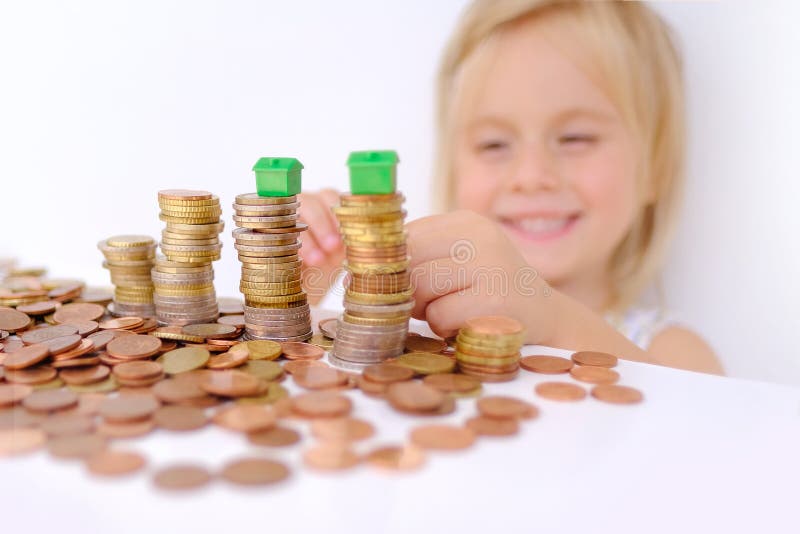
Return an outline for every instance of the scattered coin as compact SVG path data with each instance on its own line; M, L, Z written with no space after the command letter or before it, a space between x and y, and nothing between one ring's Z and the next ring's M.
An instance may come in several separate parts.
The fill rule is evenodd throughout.
M210 354L207 349L196 347L182 347L162 354L156 361L162 366L165 373L173 375L190 371L204 367L210 358Z
M418 382L400 382L389 385L386 394L391 405L396 409L406 412L430 412L438 409L444 404L446 397L442 392L434 388Z
M318 439L325 441L350 442L359 441L370 438L375 434L375 430L372 424L364 420L347 417L324 419L316 420L312 422L311 429L312 435Z
M31 452L39 448L44 444L46 437L42 430L35 428L12 428L10 429L0 430L0 457L11 456Z
M617 357L606 353L590 351L580 351L572 354L572 360L579 365L589 366L608 367L608 368L616 366L618 361Z
M306 451L303 456L304 463L310 468L327 471L335 471L348 469L357 465L360 460L359 456L351 449L347 443L325 442L314 447Z
M538 414L538 409L533 405L527 402L513 397L503 396L490 396L478 399L476 405L480 414L487 417L500 418L527 419L535 418Z
M447 450L454 450L468 448L475 442L475 435L474 431L468 428L437 424L438 425L429 425L419 426L413 429L410 434L411 441L416 445L424 449Z
M466 427L470 429L477 435L501 437L513 435L519 432L519 425L516 418L507 418L503 419L483 416L478 416L466 420Z
M592 396L601 401L614 404L635 404L643 401L643 394L638 390L631 387L619 385L596 385L591 392Z
M567 373L573 366L573 362L569 359L553 356L539 355L533 356L526 356L520 359L520 367L528 371L545 374L556 374Z
M54 437L47 442L47 448L51 455L58 458L67 459L84 459L94 455L104 450L107 445L106 439L98 434L79 434L75 435L70 435Z
M407 445L403 446L386 446L375 449L366 455L365 460L367 463L375 467L392 471L408 471L420 468L425 463L425 454L421 448L413 445Z
M445 393L451 393L464 394L472 392L481 388L481 382L477 379L468 375L448 373L436 374L426 376L423 380L424 384L432 387Z
M281 345L283 355L290 360L314 360L322 358L324 356L325 350L311 344L302 342L283 342Z
M618 381L620 377L618 373L611 369L604 367L584 365L575 365L570 371L570 375L575 379L584 382L595 384L612 384Z
M250 358L256 360L272 360L276 359L280 356L282 351L281 344L274 341L264 340L245 341L246 348L249 350Z
M447 343L443 340L424 336L410 335L406 338L405 348L409 351L414 352L423 352L438 353L447 348Z
M337 393L325 391L318 391L299 395L292 398L292 410L299 415L312 418L323 417L340 417L349 414L352 409L352 403L349 398Z
M108 450L104 450L87 458L85 464L88 471L94 475L113 477L131 474L140 470L145 466L146 462L145 458L139 454L134 452Z
M271 428L276 424L277 418L276 412L269 407L257 405L233 405L215 413L212 420L215 424L234 431L248 433Z
M38 364L50 355L50 350L48 346L38 342L37 344L29 345L18 350L6 356L4 363L5 368L13 370L26 368Z
M78 401L78 395L71 391L62 389L50 390L47 389L35 391L24 398L22 402L23 406L30 411L41 412L48 412L66 409L77 405Z
M562 401L576 401L583 400L587 395L585 389L575 384L564 382L543 382L536 385L535 392L540 396L549 400Z
M203 409L191 406L171 405L159 407L153 414L153 421L159 427L167 430L178 431L186 431L195 430L203 427L207 424L208 419Z
M121 395L121 396L106 399L99 407L99 414L107 421L113 423L122 423L138 421L151 417L159 407L159 403L154 396L138 395Z
M161 489L170 490L183 490L196 489L206 485L211 481L211 474L204 468L199 466L184 464L172 466L162 469L155 473L153 480L156 486Z
M417 374L426 375L441 373L449 373L454 370L456 363L454 360L444 355L427 352L415 352L404 354L397 358L396 364L402 366L407 367L412 370Z
M301 437L297 431L283 426L275 426L271 428L254 431L247 434L248 441L252 444L256 445L272 447L281 447L294 445L300 441Z
M235 484L247 486L260 486L273 484L285 480L289 475L289 470L285 465L279 462L260 458L245 458L232 461L225 465L220 473L221 477L230 482Z
M122 359L143 359L157 354L161 346L161 342L158 338L147 335L125 335L116 337L107 343L106 350L110 356Z

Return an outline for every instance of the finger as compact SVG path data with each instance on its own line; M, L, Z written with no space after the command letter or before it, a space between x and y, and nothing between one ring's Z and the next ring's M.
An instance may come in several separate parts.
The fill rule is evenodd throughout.
M311 266L316 267L321 265L325 259L325 255L311 232L307 231L301 239L302 244L298 252L298 254L303 261L305 266Z
M464 237L465 229L469 231L479 231L483 222L483 218L473 212L465 211L458 211L441 215L426 217L409 222L406 226L408 235L407 242L412 267L425 262L440 258L449 258L462 247L475 249L472 242Z
M412 316L416 318L424 318L425 310L429 303L441 297L468 288L470 283L467 271L463 265L457 264L450 259L445 258L426 262L415 267L411 272L411 282L414 292L415 305L412 311Z
M329 220L331 226L333 230L322 242L323 247L330 252L340 249L343 244L339 230L339 226L338 221L332 211L332 207L339 204L339 192L329 188L319 191L319 199L325 207L325 213Z
M426 309L424 318L428 323L434 333L443 337L447 337L457 334L459 329L464 325L467 320L478 316L502 314L509 308L504 296L478 294L468 291L448 294L429 303Z
M316 195L311 194L301 197L301 205L298 211L302 221L309 225L306 233L311 235L315 240L317 250L324 255L325 251L332 245L332 249L337 248L339 240L338 231L331 215L329 207L324 204Z

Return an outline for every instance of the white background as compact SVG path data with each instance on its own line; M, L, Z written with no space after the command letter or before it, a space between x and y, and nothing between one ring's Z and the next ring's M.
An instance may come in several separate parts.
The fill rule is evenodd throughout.
M79 277L97 285L108 283L95 242L114 233L158 233L156 190L169 187L204 188L220 195L228 224L234 194L255 190L250 167L260 155L294 155L305 164L304 188L346 187L345 159L351 149L394 148L401 154L400 187L406 194L411 218L426 214L432 151L433 78L441 49L465 1L461 0L386 2L343 0L331 2L305 0L290 2L244 1L142 2L1 2L0 9L0 175L2 186L0 255L18 257L24 265L47 265L53 275ZM795 308L800 299L800 239L800 212L793 207L800 195L798 133L800 122L800 34L794 26L800 15L798 3L658 4L658 8L679 31L686 59L691 134L690 175L686 209L665 276L669 304L712 342L731 375L800 384L800 317ZM237 295L238 265L226 230L224 258L216 264L218 295Z

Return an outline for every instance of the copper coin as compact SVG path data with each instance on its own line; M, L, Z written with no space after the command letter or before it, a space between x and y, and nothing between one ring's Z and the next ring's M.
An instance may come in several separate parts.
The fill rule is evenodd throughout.
M315 360L297 360L286 362L283 366L284 371L289 374L293 374L297 371L304 368L309 367L330 367L326 363L321 361Z
M105 307L101 305L92 303L70 303L62 306L53 314L53 318L56 323L68 323L91 320L96 321L102 317L105 313Z
M336 335L336 331L338 322L338 318L328 318L330 319L321 320L318 324L319 329L323 335L329 338L334 339Z
M254 405L235 405L223 409L215 413L211 420L216 424L234 431L243 432L252 432L270 428L274 426L277 420L277 416L274 410L270 406Z
M271 428L248 433L247 436L248 440L251 444L272 447L281 447L293 445L300 441L301 437L297 431L286 427L279 426L275 426Z
M348 379L347 374L330 367L308 367L294 371L292 375L296 384L304 388L316 390L333 388L347 384Z
M375 382L385 384L410 380L414 377L414 371L410 368L390 363L383 363L367 366L363 371L363 375L365 379Z
M58 325L32 329L24 333L20 337L25 345L30 345L44 342L53 339L69 335L77 334L77 328L71 325Z
M406 338L405 347L408 351L417 352L429 352L436 353L446 349L448 344L444 340L423 336L411 336L411 335Z
M86 459L86 467L91 474L110 477L130 474L139 471L145 466L146 462L145 458L140 454L133 452L108 450L104 450Z
M410 440L416 445L425 449L448 450L454 450L467 448L473 444L475 440L475 433L469 428L437 424L420 426L413 429L410 434Z
M620 377L616 371L605 367L575 365L570 371L570 375L575 379L584 382L595 384L612 384L618 381Z
M637 389L631 387L619 385L599 385L594 387L591 391L592 396L601 401L616 404L635 404L643 401L643 394Z
M145 419L129 422L118 422L102 421L97 428L97 433L103 437L121 439L127 439L144 436L149 433L155 428L155 422L151 419Z
M519 334L523 331L523 327L520 322L512 318L504 316L483 316L469 319L465 322L465 326L475 333L483 335L500 336Z
M425 452L417 446L411 445L404 446L386 446L375 449L366 455L365 459L367 463L375 467L392 471L400 471L413 470L417 469L423 465L425 461Z
M82 336L87 336L91 334L96 332L99 328L99 324L95 321L82 321L78 322L72 322L65 325L77 328L77 333Z
M107 343L119 335L116 331L101 331L89 335L87 338L92 340L95 346L95 350L102 350L106 348Z
M616 366L618 361L617 357L606 353L590 351L580 351L572 354L572 360L579 365L605 367L610 368Z
M275 461L257 458L246 458L235 460L225 465L220 473L221 477L230 482L238 485L251 486L259 486L273 484L285 480L289 475L289 469L283 464Z
M38 316L41 315L46 315L55 311L61 304L58 301L51 300L47 301L42 301L34 303L17 306L16 310L25 314Z
M47 346L52 356L68 352L77 347L81 344L82 340L81 336L77 334L72 334L74 335L63 336L43 341L42 344Z
M311 429L312 435L318 439L326 441L334 441L347 442L360 441L372 437L375 432L374 426L367 421L348 417L325 419L316 420L312 422Z
M24 347L13 353L6 355L4 365L6 369L21 369L32 366L46 359L50 355L50 350L47 345L39 343Z
M300 415L313 418L322 417L340 417L349 414L352 409L352 403L349 398L338 393L326 391L314 391L316 392L305 393L292 398L292 410L296 413Z
M152 391L155 396L163 402L170 403L180 403L202 399L209 396L205 390L200 387L199 383L195 383L191 381L172 378L160 381L153 386Z
M89 415L95 415L99 412L99 408L103 401L107 398L106 394L100 393L84 393L79 396L79 401L78 405L74 410L75 413Z
M211 475L205 468L198 466L186 464L181 464L162 469L155 473L153 480L156 486L161 489L170 490L182 490L195 489L204 486L209 483L211 479Z
M384 383L375 382L368 380L362 375L356 379L357 387L366 394L372 396L383 397L388 389L388 384Z
M386 394L387 398L392 406L396 409L407 412L426 412L436 410L442 406L446 399L445 394L434 388L418 382L400 382L389 385Z
M583 400L587 394L583 387L578 385L566 382L543 382L536 385L535 392L540 396L549 400L562 401L576 401Z
M144 395L122 395L115 398L107 398L101 405L99 409L99 413L106 421L113 422L126 422L139 421L151 417L160 405L156 397Z
M144 323L144 319L140 317L134 317L120 317L104 321L99 324L99 328L104 330L113 329L132 329L142 325Z
M468 375L449 373L428 375L423 379L423 383L445 393L467 393L475 391L481 387L481 382L477 379Z
M237 397L257 395L264 387L265 383L256 377L238 370L211 371L200 385L200 387L209 393L225 397Z
M125 380L138 380L150 378L162 375L163 371L162 366L156 362L147 360L141 360L137 361L130 361L121 363L113 367L113 372L116 377Z
M304 463L309 467L320 470L330 471L347 469L356 466L360 460L359 456L353 451L349 447L347 443L325 442L306 451L303 456Z
M0 307L0 330L11 332L15 332L27 328L31 321L30 317L24 313L8 307Z
M47 448L51 455L58 458L69 459L76 459L87 458L100 452L106 448L107 443L105 438L97 434L79 434L54 437L48 441Z
M488 417L501 418L529 419L538 416L538 409L533 405L527 402L513 397L503 396L489 396L478 399L476 406L481 415Z
M22 402L23 406L30 411L41 412L53 411L66 409L77 405L78 401L78 395L71 391L62 389L49 390L45 389L35 391L26 397Z
M51 340L44 343L51 347L51 353L53 356L54 361L65 361L75 359L95 351L93 341L89 339L80 339L79 344L75 347L69 350L62 352L54 352L50 344L57 340ZM65 338L56 338L60 340Z
M94 423L92 417L86 414L74 413L61 413L48 416L41 424L41 429L50 436L74 435L91 433L94 427Z
M221 354L210 357L206 365L207 368L212 369L227 369L241 366L248 362L249 358L248 352L244 351L228 351ZM255 363L263 360L253 360Z
M65 369L60 372L59 376L66 384L79 385L94 383L104 380L109 376L110 372L109 368L103 365L99 365L92 367L88 367L69 369Z
M226 315L221 317L216 321L220 324L229 325L233 326L237 328L244 328L246 323L244 315Z
M0 430L30 427L37 427L47 418L46 414L31 412L20 406L16 406L9 408L0 409Z
M46 437L43 431L36 428L11 428L13 429L0 430L0 457L10 456L30 452L36 450L44 444Z
M197 336L205 339L214 338L230 338L231 336L236 337L237 333L237 328L234 326L217 323L206 323L204 324L194 324L183 326L182 331L184 334Z
M195 430L203 427L207 424L208 420L204 410L200 408L189 406L170 405L158 408L153 416L153 420L158 427L174 431L184 431Z
M520 359L519 363L522 368L528 371L545 374L556 374L567 373L573 366L573 362L569 359L553 356L539 355L533 356L526 356Z
M155 355L159 350L161 346L161 340L155 337L148 335L125 335L112 339L106 346L106 351L113 357L124 359L137 359L146 358Z
M37 385L49 382L57 376L57 372L52 366L40 365L39 366L18 370L8 370L5 374L6 381L19 384L24 384Z
M466 427L470 429L477 435L500 437L513 435L519 432L519 426L517 419L511 418L503 419L483 416L477 416L466 420Z
M325 350L317 346L302 342L282 342L281 345L283 354L287 359L294 360L315 360L320 359L324 356Z

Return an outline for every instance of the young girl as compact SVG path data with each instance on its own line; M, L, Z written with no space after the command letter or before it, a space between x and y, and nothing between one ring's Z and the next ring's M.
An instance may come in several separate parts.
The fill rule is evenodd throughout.
M628 359L720 374L721 366L711 349L697 334L668 320L659 309L648 309L636 304L655 277L676 216L681 189L684 153L683 89L680 62L665 24L642 2L568 2L533 0L477 0L467 9L445 52L438 80L438 148L435 186L441 214L410 222L406 227L415 284L415 317L426 320L437 335L452 336L468 317L491 314L510 315L526 324L527 342L576 350L599 350ZM305 264L328 272L342 264L342 245L330 207L339 200L335 190L302 195L301 216L312 228L301 249Z

